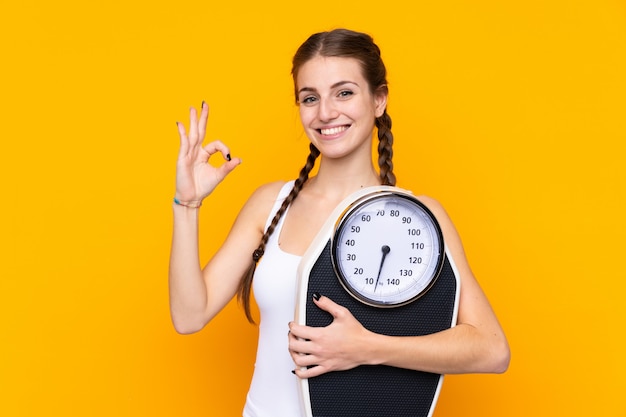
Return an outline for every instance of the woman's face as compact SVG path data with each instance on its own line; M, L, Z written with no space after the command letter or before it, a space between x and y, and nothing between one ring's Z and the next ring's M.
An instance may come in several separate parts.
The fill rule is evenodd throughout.
M356 150L361 150L371 157L371 141L375 118L383 114L386 104L387 95L383 92L372 94L368 84L362 74L359 61L352 58L330 57L317 56L301 66L297 75L297 91L301 120L307 135L311 141L320 151L324 157L339 158L352 154Z

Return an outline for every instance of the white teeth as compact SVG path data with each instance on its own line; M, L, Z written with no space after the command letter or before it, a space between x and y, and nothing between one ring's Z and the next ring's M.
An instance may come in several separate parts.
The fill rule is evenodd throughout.
M348 128L345 126L339 126L341 127L336 127L325 129L320 129L321 133L324 135L334 135L346 130Z

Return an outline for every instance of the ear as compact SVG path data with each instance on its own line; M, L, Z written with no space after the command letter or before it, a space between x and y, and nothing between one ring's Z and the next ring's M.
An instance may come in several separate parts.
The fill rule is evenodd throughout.
M374 93L375 113L376 118L382 116L386 108L387 103L388 91L387 85L380 85Z

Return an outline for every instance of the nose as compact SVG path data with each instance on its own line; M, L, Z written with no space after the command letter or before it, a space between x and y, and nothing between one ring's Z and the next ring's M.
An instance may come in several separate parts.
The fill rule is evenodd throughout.
M333 98L324 98L320 100L318 110L318 116L321 121L326 122L334 119L338 117L339 113L332 99Z

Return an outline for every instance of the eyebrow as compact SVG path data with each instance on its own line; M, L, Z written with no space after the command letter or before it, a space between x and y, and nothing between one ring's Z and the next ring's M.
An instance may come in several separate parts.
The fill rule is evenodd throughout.
M340 81L331 85L331 89L333 89L337 88L346 84L351 84L356 85L358 88L359 86L356 82L350 81ZM318 90L312 87L303 87L298 91L298 95L299 94L303 92L315 92Z

